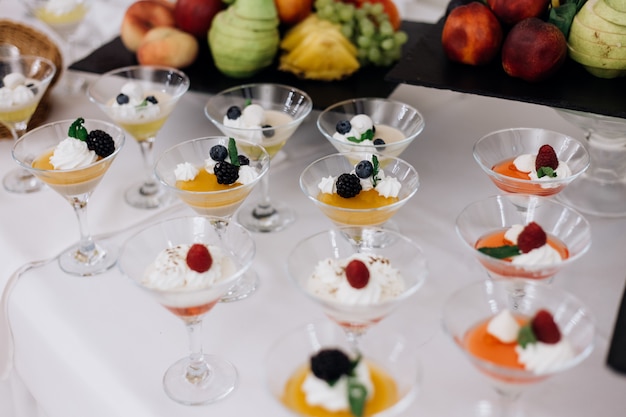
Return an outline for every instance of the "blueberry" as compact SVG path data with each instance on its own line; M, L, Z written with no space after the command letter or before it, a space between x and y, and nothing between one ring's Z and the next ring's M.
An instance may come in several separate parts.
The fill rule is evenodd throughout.
M227 118L230 120L234 120L238 119L241 115L242 114L241 109L237 106L231 106L227 111Z
M263 130L262 132L263 134L266 138L270 138L274 136L275 132L271 125L270 125L267 124L262 126Z
M122 93L120 93L116 98L116 102L121 105L126 104L128 104L130 101L129 97L126 95Z
M151 95L145 98L146 101L157 105L158 101L155 96Z
M373 173L373 166L371 162L366 160L362 160L356 165L355 169L355 173L358 177L363 179L366 178L370 177Z
M386 144L386 142L381 138L376 138L375 140L374 138L373 144L376 146L381 146Z
M350 121L346 120L340 120L336 125L336 131L341 134L347 134L352 129Z
M209 155L214 161L224 161L228 156L228 151L226 147L222 145L216 145L212 147L211 147Z
M238 157L239 164L242 166L245 165L249 165L250 163L250 162L249 158L244 155L239 154Z

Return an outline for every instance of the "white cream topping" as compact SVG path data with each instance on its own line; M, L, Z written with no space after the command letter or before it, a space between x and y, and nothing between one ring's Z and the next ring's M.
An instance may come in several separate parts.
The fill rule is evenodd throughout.
M559 161L557 168L555 171L557 177L544 176L539 179L535 166L536 154L523 154L515 158L514 162L513 162L517 170L528 174L531 180L540 181L546 181L562 179L566 178L572 175L571 169L569 167L566 162ZM545 184L541 186L545 188L556 187L560 185L556 184Z
M305 394L305 398L308 405L313 406L320 406L329 411L334 412L344 410L349 410L348 389L348 377L344 375L332 386L325 381L316 377L313 373L309 373L305 379L301 387ZM361 359L354 370L356 379L366 387L368 399L373 395L374 388L367 365Z
M334 138L344 142L355 143L348 140L349 137L354 137L360 139L362 134L363 134L368 130L373 130L373 123L372 119L368 116L364 114L359 114L354 116L350 119L351 129L348 133L342 134L336 131L333 135ZM371 143L371 141L367 141L369 142L364 143Z
M518 361L524 365L525 369L529 370L537 374L542 374L555 371L562 367L575 356L572 346L566 339L562 338L559 342L554 344L547 344L542 342L530 343L523 349L519 344L515 349L518 355Z
M89 150L86 142L75 138L68 137L58 144L49 160L55 169L73 169L87 166L96 161L98 157L94 151Z
M542 246L525 253L512 257L511 262L515 265L529 266L536 265L542 265L559 263L563 260L560 253L550 245L547 243ZM514 225L505 232L505 239L509 241L513 244L517 244L519 234L523 231L524 227L523 225Z
M148 287L160 290L185 289L185 290L205 288L226 279L234 274L236 270L235 265L231 258L225 256L221 248L214 246L207 246L212 259L212 264L208 271L200 273L190 269L185 259L191 245L187 244L181 244L170 248L165 249L157 255L156 259L147 269L144 276L143 283Z
M194 165L188 162L177 164L174 173L177 181L190 181L194 179L198 175L199 171Z
M243 185L249 184L253 182L258 178L259 174L257 170L249 165L241 165L239 171L239 176L237 182Z
M487 327L487 332L503 343L512 343L516 341L520 330L520 326L508 309L504 309L490 320Z
M405 288L404 281L398 270L391 266L388 259L374 255L370 255L362 253L358 253L344 259L336 259L328 258L318 262L307 284L308 291L312 294L328 300L349 305L369 305L384 302L396 298L404 292ZM368 284L364 287L359 289L353 288L346 278L345 269L348 264L355 259L362 261L367 267L370 275Z
M3 86L0 90L0 107L3 108L22 106L31 102L35 99L36 95L33 91L33 89L26 86L28 84L32 84L36 87L39 83L35 80L26 78L20 73L10 73L3 77Z

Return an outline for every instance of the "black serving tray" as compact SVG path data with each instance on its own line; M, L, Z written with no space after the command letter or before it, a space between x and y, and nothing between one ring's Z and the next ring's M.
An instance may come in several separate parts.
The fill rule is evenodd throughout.
M364 67L347 79L339 81L327 82L301 79L290 73L282 72L277 70L277 63L248 79L240 79L230 78L220 73L215 67L207 43L200 41L201 48L197 60L189 67L182 70L190 77L191 83L190 90L213 94L230 87L246 83L257 82L282 83L302 89L310 95L313 101L314 108L321 110L341 100L359 97L388 97L400 83L384 79L390 67ZM88 56L72 65L72 69L100 74L121 67L138 64L135 54L127 50L122 43L120 37L116 38L96 50ZM423 25L416 22L403 21L401 29L407 32L409 40L404 47L405 52L413 46L413 42L423 30Z
M499 60L485 67L476 67L455 63L448 60L441 45L443 19L435 24L422 23L413 28L411 46L407 48L402 58L389 72L386 77L387 81L449 90L518 101L621 118L626 118L626 77L614 79L603 79L592 76L581 66L569 58L564 65L554 77L538 83L531 83L508 76L502 68Z

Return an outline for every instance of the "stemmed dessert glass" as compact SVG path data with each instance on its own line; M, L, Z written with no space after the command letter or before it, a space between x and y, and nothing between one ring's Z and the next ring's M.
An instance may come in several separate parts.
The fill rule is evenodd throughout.
M211 97L205 105L205 114L214 125L226 136L257 143L263 146L273 160L289 139L312 110L312 100L308 94L296 88L284 85L267 83L247 84L227 89ZM237 215L238 222L251 231L260 232L274 232L284 229L295 220L295 214L291 208L284 204L272 202L269 190L269 175L262 177L261 186L262 197L260 201L252 205L244 205ZM232 125L227 120L227 112L233 105L242 110L249 104L255 104L261 106L264 111L265 120L261 126Z
M396 213L417 191L419 187L419 175L412 165L401 159L394 157L382 155L377 156L380 168L386 177L395 177L399 182L401 186L399 194L396 201L385 197L384 202L380 204L370 200L362 206L356 206L348 199L342 199L338 195L334 202L324 200L319 186L322 179L330 177L337 177L342 174L352 172L356 163L361 159L372 160L372 154L360 153L338 153L325 156L313 162L302 171L299 181L301 190L336 226L380 226L386 223L385 228L393 228L389 221Z
M574 296L559 288L536 281L517 279L515 280L489 280L474 282L454 292L445 302L442 315L443 327L448 335L477 369L489 378L498 396L498 401L487 407L481 405L481 412L490 409L491 413L480 412L480 416L523 416L522 407L518 400L525 390L535 384L546 380L553 375L574 367L588 357L593 350L595 329L595 321L589 309ZM479 358L468 347L468 336L473 329L490 319L506 308L515 316L530 318L540 309L546 309L553 314L555 322L560 329L563 338L569 342L573 351L573 356L558 368L539 373L530 370L507 367L492 361ZM524 291L524 302L519 303L513 292Z
M626 216L626 154L626 120L618 118L569 110L557 109L558 114L564 119L584 131L586 142L590 156L590 167L579 179L558 196L560 200L585 213L605 217L621 217Z
M241 205L259 181L266 175L269 168L270 158L263 146L240 140L235 142L240 155L244 155L250 160L249 165L257 170L258 177L251 182L234 186L220 186L216 184L205 190L190 189L184 186L182 181L177 181L175 170L179 165L188 163L202 170L212 147L218 145L222 145L228 148L230 138L217 136L193 139L174 146L163 152L156 162L155 167L155 174L158 179L165 187L199 215L213 216L223 220L215 222L215 227L219 230L227 227L233 214ZM254 293L259 284L258 276L254 271L248 270L222 297L222 301L234 301L243 299Z
M16 99L0 100L0 122L7 127L16 142L27 130L28 124L39 103L55 75L57 70L56 66L48 59L35 56L0 56L0 80L11 74L22 74L26 80L24 84L27 91L23 91ZM8 172L3 179L3 186L8 191L18 193L25 193L37 191L44 185L28 170L19 168ZM6 88L4 80L0 86Z
M589 222L577 211L551 198L520 194L508 194L491 197L471 203L462 210L456 220L456 231L461 240L483 266L491 278L520 278L550 281L559 271L573 263L584 255L591 245L591 228ZM549 243L562 254L562 262L552 262L538 261L528 264L515 264L509 260L496 258L481 252L477 248L487 242L488 238L502 233L515 225L524 226L531 222L535 222L547 233Z
M153 147L158 133L175 107L178 101L190 86L190 81L187 75L174 68L138 65L120 68L108 72L102 75L88 87L88 95L91 101L97 104L108 117L125 130L138 142L142 155L144 171L144 181L133 185L125 192L125 201L133 207L143 209L150 209L162 207L170 201L170 195L160 185L154 174L154 152ZM154 105L148 105L144 102L138 105L117 105L116 99L123 87L130 84L139 87L146 97L153 96L159 101Z
M508 193L518 193L551 196L557 194L587 170L590 161L589 154L584 145L579 141L565 134L540 128L510 128L492 132L479 139L473 146L473 156L480 167L488 176L491 181L501 190ZM542 145L551 145L557 155L559 161L568 164L572 174L564 178L552 178L544 177L538 180L510 176L496 171L493 167L504 164L511 165L514 159L521 155L536 155Z
M48 160L55 146L68 137L69 128L76 120L66 120L49 123L28 132L15 143L12 152L13 159L23 168L28 170L40 180L58 193L68 201L75 211L78 221L80 233L80 241L66 250L59 256L58 261L62 270L70 274L81 276L89 276L104 272L112 267L117 261L117 248L104 242L96 242L88 231L87 206L90 197L124 145L125 139L123 131L118 127L110 123L98 120L86 119L84 125L88 131L101 130L109 134L115 143L115 151L105 158L99 158L88 166L71 169L53 169Z
M327 140L336 148L337 152L374 153L397 157L421 134L425 126L424 118L417 109L409 105L392 99L382 98L356 98L335 103L322 111L317 118L317 127ZM351 141L340 136L336 137L338 123L342 121L349 121L356 115L366 115L371 119L375 127L372 138L368 140L358 141L362 138L355 138ZM384 144L374 144L374 139L383 138Z
M26 0L25 4L36 18L45 24L57 34L65 44L65 56L67 64L63 75L60 80L59 85L67 93L78 93L85 86L85 79L79 76L72 74L68 74L67 68L75 59L75 36L91 7L92 0Z
M218 356L203 353L200 340L203 319L228 290L251 265L255 252L255 244L248 231L236 224L231 224L224 230L219 230L213 225L222 219L205 216L194 216L169 219L149 226L128 239L123 245L119 261L121 271L162 305L182 320L187 327L190 343L190 355L174 363L166 372L163 379L164 390L170 398L177 402L188 405L207 404L224 398L236 388L238 376L236 368L228 361ZM221 262L221 275L197 287L177 286L169 288L161 288L151 285L146 279L147 270L162 251L181 245L191 245L196 243L201 243L209 247L209 251L213 254L213 263ZM212 247L220 248L224 259L216 259Z
M387 316L418 291L425 281L427 274L427 268L425 256L421 248L411 239L397 232L379 228L361 228L358 240L354 240L351 228L339 227L309 236L297 243L287 257L287 269L292 281L300 291L320 306L326 315L343 329L353 351L359 353L359 339L367 330ZM329 260L342 261L356 254L366 254L385 258L389 260L389 264L401 274L404 288L397 296L382 301L363 299L359 301L352 299L334 299L315 293L310 281L318 263ZM347 281L341 285L349 285ZM382 240L385 244L381 245Z

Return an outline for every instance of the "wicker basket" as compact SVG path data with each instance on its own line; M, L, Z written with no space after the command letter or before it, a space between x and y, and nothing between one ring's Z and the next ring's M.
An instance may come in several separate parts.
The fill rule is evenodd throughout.
M51 107L49 96L50 91L61 75L63 68L63 61L61 52L55 43L45 34L23 24L8 20L0 20L0 40L4 43L8 43L16 46L22 55L32 55L44 57L52 61L57 66L57 71L51 83L39 104L29 123L28 128L30 129L43 123L50 111ZM0 124L0 138L11 138L11 132L4 126Z

